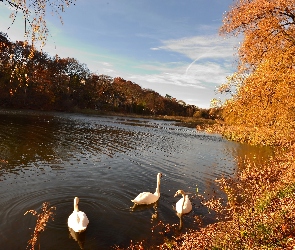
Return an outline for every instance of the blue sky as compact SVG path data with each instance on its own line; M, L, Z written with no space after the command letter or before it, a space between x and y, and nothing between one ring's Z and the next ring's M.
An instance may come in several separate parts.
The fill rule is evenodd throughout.
M164 96L167 94L178 99L202 108L209 108L211 98L219 97L215 92L216 87L224 82L226 77L235 71L236 63L235 52L239 41L235 38L226 38L218 36L218 31L222 23L222 15L227 11L234 0L125 0L77 0L75 4L68 7L62 15L63 25L57 16L49 13L46 19L50 34L43 50L53 57L56 53L61 57L72 57L85 64L94 73L123 78L139 84L142 88L151 89ZM11 41L24 40L24 21L20 15L12 26L9 16L11 12L6 4L0 2L0 31L7 33Z

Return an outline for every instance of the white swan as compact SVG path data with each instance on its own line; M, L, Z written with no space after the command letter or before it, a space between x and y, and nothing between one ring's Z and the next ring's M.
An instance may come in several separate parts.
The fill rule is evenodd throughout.
M135 199L134 199L130 201L134 202L134 205L151 204L157 202L160 196L160 179L162 176L161 172L160 174L159 172L157 175L157 185L156 190L154 194L149 192L143 192L138 195Z
M183 190L179 190L175 193L174 197L181 194L183 196L176 204L176 209L177 213L181 216L181 215L189 213L192 209L192 205L190 200L188 196Z
M78 207L79 199L80 198L76 197L74 199L74 210L68 219L68 227L72 229L76 232L82 232L86 230L87 226L89 223L89 221L85 213L81 211L79 211Z

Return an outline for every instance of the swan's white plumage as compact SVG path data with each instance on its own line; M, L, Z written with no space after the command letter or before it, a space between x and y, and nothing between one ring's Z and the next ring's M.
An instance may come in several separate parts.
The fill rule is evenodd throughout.
M81 232L85 231L89 223L89 221L85 213L81 211L79 211L78 207L79 199L80 198L76 197L74 199L74 210L68 219L68 227L72 229L76 232Z
M190 200L188 196L188 194L187 196L183 190L179 190L175 193L174 197L181 194L183 196L176 204L176 210L179 215L180 213L180 215L189 213L192 209L192 205Z
M157 175L157 187L155 193L145 192L140 193L135 199L131 200L135 204L139 205L146 204L150 204L154 203L159 199L160 195L160 179L162 176L161 172L160 174L159 172Z

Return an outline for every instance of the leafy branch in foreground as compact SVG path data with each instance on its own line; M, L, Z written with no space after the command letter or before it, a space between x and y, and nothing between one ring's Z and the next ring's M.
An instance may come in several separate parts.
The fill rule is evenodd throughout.
M19 13L23 16L24 22L24 31L26 37L30 36L33 44L34 41L41 41L43 46L47 38L49 32L45 18L49 11L52 15L56 14L62 23L61 13L65 11L65 8L70 6L70 4L74 4L75 0L0 0L2 2L9 7L12 11L10 15L12 21L11 25L13 25L15 21L16 17Z
M34 210L30 210L26 211L25 215L28 213L30 213L38 217L37 218L37 219L35 228L31 238L28 242L28 244L27 248L31 245L30 250L34 250L38 240L39 234L45 230L46 225L49 220L50 219L54 220L54 214L53 210L56 210L56 207L49 207L49 203L48 202L44 202L42 205L41 211L38 215L38 212Z

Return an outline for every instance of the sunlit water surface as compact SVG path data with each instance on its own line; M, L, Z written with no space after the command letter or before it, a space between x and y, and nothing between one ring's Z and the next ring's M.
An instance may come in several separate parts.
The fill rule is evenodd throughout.
M213 217L195 196L197 188L200 193L211 193L215 186L215 179L223 176L231 176L235 174L238 165L237 156L242 163L245 158L259 162L267 158L271 151L266 148L259 148L226 141L218 135L210 135L188 128L175 126L172 122L147 119L139 119L116 117L106 117L75 114L33 112L29 111L2 111L0 113L0 249L25 249L35 226L36 217L30 214L24 215L27 210L33 209L39 211L43 202L47 202L56 207L54 219L47 224L46 229L40 236L40 249L102 249L110 249L116 245L122 247L127 246L131 241L144 241L149 244L159 244L162 239L157 231L152 232L151 228L161 223L178 224L179 220L173 207L180 197L173 197L178 188L191 193L194 211L184 217L181 232L198 228L195 218L203 218L204 224L214 221ZM87 231L75 241L68 230L67 219L73 210L73 199L77 195L80 199L79 208L86 213L90 221ZM163 174L161 181L161 196L157 204L149 206L140 206L131 211L132 201L141 191L156 191L156 176L159 171Z

